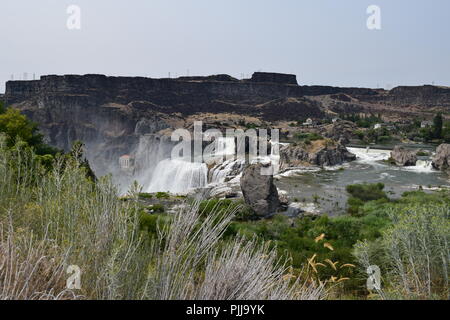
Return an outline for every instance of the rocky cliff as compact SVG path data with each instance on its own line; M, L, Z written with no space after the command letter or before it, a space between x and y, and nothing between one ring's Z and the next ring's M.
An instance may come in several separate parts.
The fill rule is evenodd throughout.
M417 155L415 151L409 150L406 149L401 146L395 146L395 147L391 153L391 160L398 166L415 166L417 161Z
M418 103L426 106L447 105L449 100L449 88L428 86L416 88L401 87L388 91L363 88L344 88L325 86L298 86L295 75L258 72L249 79L239 80L227 75L216 75L205 77L184 77L173 79L157 79L138 77L109 77L102 75L86 75L44 76L35 81L7 81L5 94L2 98L7 104L20 109L39 124L49 143L60 148L67 150L74 140L81 140L88 145L88 155L94 166L101 167L106 163L116 162L119 156L130 152L138 146L140 137L147 134L154 134L166 129L186 126L201 115L207 114L211 120L210 127L222 127L224 122L219 114L233 115L240 119L241 125L245 127L247 118L268 124L279 121L295 121L306 117L320 118L341 112L364 112L374 106L386 103L387 108L394 108L389 104ZM338 135L330 131L330 138ZM403 112L404 108L397 108L398 112Z
M344 146L337 142L334 142L330 140L317 140L319 141L314 141L309 144L299 145L290 145L280 148L280 169L285 170L291 168L306 166L333 166L356 160L356 156L348 151Z
M422 86L400 86L388 91L383 91L376 95L368 96L362 96L361 99L370 102L389 104L393 106L416 106L430 108L435 107L450 108L450 87L426 85Z
M320 103L307 97L322 94L333 94L341 91L350 94L365 95L377 94L369 89L299 86L295 76L271 73L255 73L251 79L239 80L227 75L218 75L206 77L188 77L173 79L156 79L137 77L109 77L102 75L86 75L44 76L35 81L8 81L3 99L7 104L18 108L39 124L49 143L65 150L69 149L74 140L81 140L87 144L88 156L93 164L102 173L108 169L100 170L104 163L116 162L118 157L136 148L142 135L156 133L163 129L183 126L187 117L198 114L230 114L247 115L268 121L285 120L301 117L324 117L324 111Z
M449 171L450 169L450 144L442 144L437 148L436 153L432 160L432 164L435 169L445 171Z

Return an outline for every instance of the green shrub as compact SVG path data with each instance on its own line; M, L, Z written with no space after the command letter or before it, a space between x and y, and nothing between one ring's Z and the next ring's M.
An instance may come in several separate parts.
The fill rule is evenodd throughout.
M6 143L9 148L11 148L19 141L23 141L28 146L34 149L37 155L43 155L48 154L55 155L60 151L44 143L43 135L38 132L38 125L30 121L30 120L18 110L13 108L7 108L6 111L2 105L0 112L0 133L4 133L6 136Z
M382 233L380 241L360 241L355 247L354 253L364 269L373 264L378 265L381 269L384 280L384 288L377 292L384 298L391 299L447 299L449 292L449 271L448 266L449 260L448 256L449 252L448 244L450 239L450 207L448 201L444 204L427 201L426 205L415 201L416 193L413 197L407 196L403 200L401 206L397 205L394 210L387 211L392 222ZM422 200L427 196L421 195ZM402 204L407 200L408 204Z
M157 234L158 228L163 228L168 225L169 225L170 221L170 217L164 214L159 213L155 214L149 214L141 210L139 213L139 230L147 232L150 238L156 238Z
M348 185L346 188L347 192L351 195L347 201L348 206L347 211L350 215L355 216L360 216L364 214L361 210L361 208L366 202L371 201L378 201L385 202L389 200L386 194L383 190L385 184L379 183L377 184L362 184Z
M350 215L355 216L359 215L359 208L364 205L364 201L361 200L361 199L354 197L349 197L349 198L347 201L348 207L347 211Z
M304 140L304 142L309 141L309 142L319 140L325 139L322 136L316 133L298 133L293 137L298 140Z
M392 140L392 137L390 136L380 136L377 138L377 142L380 143L387 143Z
M360 130L357 130L353 133L359 138L357 139L363 140L365 136L365 135L364 131Z
M253 210L242 200L220 199L211 199L209 200L205 200L200 203L199 209L202 216L208 216L214 212L225 212L229 210L236 210L236 215L235 219L244 221L245 220L253 219L255 215Z
M157 192L155 196L156 196L157 199L166 199L170 198L170 194L167 192Z
M349 185L346 187L346 191L355 198L359 199L364 202L381 199L388 199L387 195L383 190L385 186L381 182L376 184L359 184Z

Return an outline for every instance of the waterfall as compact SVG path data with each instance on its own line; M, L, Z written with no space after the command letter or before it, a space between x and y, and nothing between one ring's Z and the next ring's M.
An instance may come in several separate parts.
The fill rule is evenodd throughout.
M357 157L357 162L368 163L373 165L382 160L386 160L390 158L390 150L369 149L357 148L347 148L350 152L354 153ZM433 169L431 160L417 160L416 165L412 166L398 167L399 170L412 171L419 173L431 173L437 171Z
M211 183L223 183L226 181L227 177L234 177L238 175L242 172L243 169L245 164L245 160L227 160L222 164L218 165L212 169L211 170L211 180L210 178Z
M208 170L206 164L180 160L165 159L159 162L154 171L154 173L150 183L143 191L151 193L156 192L169 192L175 194L184 194L196 188L205 187L207 183L207 172Z
M389 150L372 149L368 148L367 149L359 148L355 148L347 147L348 151L356 155L357 157L357 161L367 163L374 163L378 161L385 160L389 159L391 151Z
M140 137L139 144L135 152L136 163L135 174L132 180L137 180L144 188L145 191L156 176L154 173L158 163L170 157L170 152L174 144L170 141L170 137L155 135L145 135Z
M418 172L419 173L425 173L438 172L433 168L432 163L432 161L430 160L417 160L416 164L415 166L405 167L404 168L405 170Z
M225 156L234 155L236 146L235 139L234 137L220 137L217 141L217 149L215 154L218 156Z
M184 194L195 188L207 186L207 168L206 164L200 163L194 163L189 160L184 161L180 159L174 160L170 159L172 149L176 143L171 141L170 137L155 135L147 135L140 138L139 146L136 151L136 171L134 179L138 181L143 187L143 191L151 193L156 192L168 192L176 194Z

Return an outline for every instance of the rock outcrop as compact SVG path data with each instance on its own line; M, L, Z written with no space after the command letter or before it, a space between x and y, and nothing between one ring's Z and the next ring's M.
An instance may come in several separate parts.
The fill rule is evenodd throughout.
M392 106L403 106L410 107L408 106L435 107L441 107L446 108L450 107L450 87L427 85L421 86L398 86L389 91L379 90L377 95L365 95L357 97L361 100L366 102L375 103L388 104Z
M345 144L349 143L350 139L354 138L357 128L356 124L350 121L339 120L332 124L325 126L320 133L323 136L340 142L341 144Z
M294 85L298 85L297 80L295 75L289 74L272 73L262 72L255 72L250 80L250 81L255 82L276 83Z
M331 140L319 140L311 142L311 145L299 145L295 146L291 145L280 148L280 169L285 170L289 168L314 165L315 166L332 166L356 160L356 156L348 151L342 144Z
M401 146L395 146L395 147L391 153L391 160L394 161L397 166L415 166L417 161L417 156L415 151L408 150Z
M435 169L445 171L450 171L450 144L442 144L436 149L436 153L432 160L432 164Z
M267 110L261 107L268 102L281 99L341 93L361 95L377 95L375 90L360 88L344 88L321 86L298 86L294 75L271 73L255 73L251 79L239 80L226 75L221 75L205 77L185 77L173 79L157 79L138 77L109 77L102 75L88 75L42 76L40 80L28 81L8 81L4 98L7 104L16 104L25 105L36 108L52 108L56 101L62 101L69 106L75 106L80 105L91 109L105 105L127 106L132 110L138 110L189 115L201 112L217 113L223 112L257 115L270 121L273 113L265 114ZM296 117L308 117L317 115L317 103L313 105L310 101L301 100L299 104L308 103L312 106L296 114ZM284 108L277 108L277 119L292 120L291 109L295 107L295 100L290 100L289 114L284 115Z
M242 191L245 201L254 211L258 217L263 218L276 213L280 206L279 195L276 187L273 182L273 175L262 175L260 171L268 164L256 163L258 164L253 164L247 167L244 171L240 181Z
M395 105L415 105L426 106L430 107L441 106L450 107L450 88L439 86L426 85L422 86L401 86L394 88L388 92L387 98L389 102Z

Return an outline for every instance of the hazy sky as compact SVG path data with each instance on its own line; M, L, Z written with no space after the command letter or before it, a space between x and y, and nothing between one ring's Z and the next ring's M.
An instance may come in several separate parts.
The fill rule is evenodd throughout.
M17 0L11 1L1 0L0 15L0 92L4 92L4 83L14 74L15 80L22 79L24 72L28 72L28 79L47 74L74 74L97 73L116 75L161 77L187 75L203 75L226 73L239 78L259 70L297 74L299 84L313 84L373 87L391 85L440 84L450 86L450 0L210 0L133 0L125 1L103 0ZM66 9L71 3L81 7L81 30L68 30L66 23L68 16ZM369 5L378 5L381 9L381 30L369 30L365 24L369 15L365 12Z

